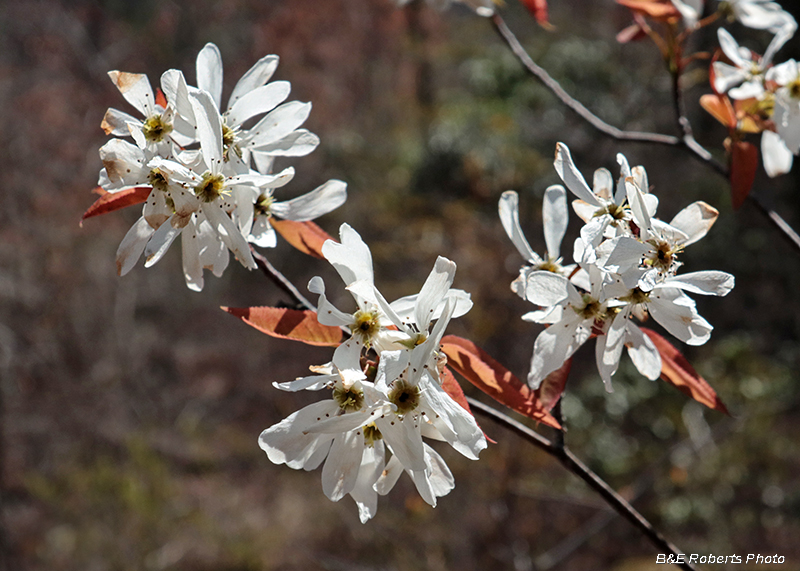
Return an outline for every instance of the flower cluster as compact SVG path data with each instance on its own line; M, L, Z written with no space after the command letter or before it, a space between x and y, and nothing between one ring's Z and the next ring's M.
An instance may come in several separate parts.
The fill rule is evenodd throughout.
M729 4L730 13L746 25L754 28L768 30L775 35L763 55L759 55L739 45L729 32L722 28L717 31L721 50L730 63L719 61L713 63L713 87L717 93L725 94L736 103L738 124L736 129L746 132L762 132L761 149L765 170L771 178L790 171L794 155L800 154L800 68L795 60L789 60L773 67L773 60L776 53L795 33L797 25L793 17L781 9L778 3L752 0L740 0Z
M101 124L106 134L116 136L99 149L103 165L98 184L107 193L117 193L137 188L150 189L141 216L122 241L117 252L117 265L120 275L129 272L144 252L147 268L157 262L180 234L185 281L191 290L203 289L203 269L209 269L219 277L227 266L230 252L248 269L256 266L247 242L264 247L274 247L277 239L268 219L272 216L298 221L308 221L339 207L346 199L346 184L333 179L305 195L283 202L275 201L274 190L287 184L295 176L292 166L273 173L274 158L306 155L315 149L320 139L301 127L310 112L311 104L295 101L285 102L291 89L287 81L270 81L278 65L278 56L265 56L243 75L234 88L225 107L222 103L223 73L220 51L210 42L198 54L196 65L197 86L188 85L182 71L171 69L162 74L160 88L155 94L146 75L114 71L108 74L127 102L141 114L140 118L112 108L107 111Z
M452 288L456 264L440 256L419 293L388 303L374 285L371 252L356 231L346 224L340 228L340 243L326 241L321 251L343 279L358 308L351 315L340 310L327 300L324 281L317 276L309 282L309 290L318 295L318 320L325 325L341 327L349 333L349 339L337 347L330 363L310 369L317 374L274 386L284 390L328 390L331 398L309 405L261 433L259 443L271 461L297 469L313 470L324 462L322 473L323 492L334 502L349 494L357 503L362 523L376 514L378 494L388 494L403 471L408 472L423 499L432 506L455 486L453 477L441 456L424 441L423 437L445 441L471 460L486 446L486 439L471 414L459 405L443 388L445 357L440 351L440 342L449 320L467 312L472 306L468 293Z
M709 339L712 326L697 313L695 303L686 293L724 296L734 287L734 277L719 270L677 274L682 263L678 259L683 249L704 237L717 218L718 212L704 202L695 202L681 211L668 224L655 218L658 200L650 191L646 171L640 166L631 168L623 154L616 155L621 171L616 183L609 170L595 170L591 189L574 164L567 146L560 142L556 149L555 168L565 185L579 199L573 202L574 211L585 223L573 245L575 266L562 266L559 251L567 226L566 190L558 185L547 188L543 210L547 258L541 258L532 251L520 228L516 192L507 190L499 202L500 218L509 237L527 262L511 287L517 294L542 308L522 316L524 320L547 325L535 341L528 382L535 389L547 375L560 367L585 342L596 336L596 362L607 390L611 391L611 378L617 370L623 348L627 348L634 365L647 378L656 379L661 371L661 358L652 341L630 318L643 321L650 315L670 333L689 345L701 345Z

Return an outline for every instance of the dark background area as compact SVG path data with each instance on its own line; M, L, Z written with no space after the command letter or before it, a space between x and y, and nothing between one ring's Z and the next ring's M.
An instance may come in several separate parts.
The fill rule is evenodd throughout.
M630 500L671 540L688 553L784 555L783 569L800 569L800 480L798 402L800 256L750 204L732 212L726 181L678 149L610 141L597 134L524 73L487 22L458 5L443 15L421 5L399 10L388 0L89 1L9 0L0 5L0 154L4 163L0 196L0 380L2 391L2 510L9 570L177 570L186 571L325 570L655 569L655 548L559 464L486 419L478 420L496 442L475 463L439 446L456 478L456 488L433 510L420 499L406 476L380 504L376 518L363 526L349 497L334 505L322 494L319 471L306 473L271 464L257 446L258 433L319 396L279 392L270 383L292 379L330 358L330 351L266 337L219 310L219 306L275 305L289 301L263 276L232 263L221 280L208 276L200 294L185 288L177 247L152 269L139 266L122 279L115 275L114 251L139 214L137 207L77 224L93 199L104 135L98 126L107 107L129 108L105 74L110 69L147 73L154 84L165 69L180 68L194 84L194 57L208 40L217 43L225 60L225 99L238 78L263 54L280 54L277 78L292 82L292 98L314 103L307 126L323 140L313 155L291 161L299 174L278 196L298 195L333 177L349 182L349 202L317 222L332 235L347 220L373 249L377 285L389 300L418 291L439 254L458 263L455 286L471 292L476 307L450 325L449 332L471 338L523 378L538 329L518 319L532 308L508 290L522 261L499 225L496 200L509 187L520 191L522 223L535 250L544 251L540 212L543 189L559 180L551 165L556 141L564 141L587 179L601 165L617 174L616 153L645 166L665 220L695 200L706 200L722 212L710 235L683 254L684 271L716 269L734 273L738 285L727 298L697 299L699 312L716 327L710 343L684 352L729 407L731 417L702 408L669 385L642 379L625 356L610 396L602 389L591 344L577 354L564 402L569 444L580 457ZM630 22L629 12L609 1L551 0L552 31L543 30L513 1L503 12L532 55L572 94L609 122L624 129L676 133L668 77L652 44L617 45L613 36ZM722 158L723 129L696 104L708 91L705 65L695 65L685 77L687 106L699 140ZM334 293L341 283L326 263L303 256L281 241L267 257L300 287L320 274ZM774 181L759 172L754 191L800 228L797 169ZM770 34L731 27L735 37L753 49L764 50ZM569 257L579 225L575 215L561 253ZM800 56L796 37L778 54L777 61ZM713 28L692 39L705 50L716 43ZM348 296L341 292L336 303L347 310Z

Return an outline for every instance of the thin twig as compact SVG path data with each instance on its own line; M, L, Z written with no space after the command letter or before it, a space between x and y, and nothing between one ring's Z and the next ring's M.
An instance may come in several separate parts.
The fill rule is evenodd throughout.
M474 399L467 397L470 407L516 433L516 434L555 458L568 470L579 477L604 498L614 510L640 530L659 549L677 556L683 553L677 547L666 539L632 506L595 473L591 470L565 446L561 448L528 427L509 417L501 412ZM691 563L685 562L677 565L684 570L697 571Z
M498 33L528 72L540 80L565 105L574 111L589 124L603 134L616 140L664 145L686 150L705 165L727 179L730 174L728 166L715 159L712 154L695 140L687 121L681 121L682 114L680 100L676 104L682 137L647 132L625 131L608 124L571 96L543 68L536 64L507 25L498 12L490 19ZM800 252L800 235L775 211L767 207L751 192L748 197L795 249ZM679 87L676 79L673 91Z
M317 312L316 306L303 296L301 292L279 271L262 255L251 246L251 252L258 267L266 276L297 303L312 311Z
M574 111L591 125L604 134L618 140L663 144L673 146L681 144L680 138L674 136L652 133L621 130L605 122L578 101L573 98L541 67L535 63L499 14L495 13L492 19L495 28L527 70L545 84L559 99L563 103Z

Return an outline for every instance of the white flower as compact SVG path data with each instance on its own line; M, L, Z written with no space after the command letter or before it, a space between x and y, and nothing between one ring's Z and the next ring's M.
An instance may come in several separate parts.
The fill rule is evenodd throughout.
M593 332L600 332L604 330L608 317L608 307L603 291L600 270L590 265L591 289L588 293L582 293L566 277L550 272L542 271L532 272L528 278L526 290L526 299L545 309L527 314L524 319L550 325L536 337L527 383L536 390L546 376L560 367L584 343L590 338Z
M248 240L260 247L275 247L277 242L275 232L268 220L274 215L282 219L301 222L313 220L332 211L342 205L347 200L346 183L332 179L308 193L287 201L275 202L271 188L265 188L256 196L254 204L248 202L246 207L252 210L252 226L249 232ZM247 219L247 213L242 212L242 218Z
M167 101L167 107L158 104L148 78L144 75L117 71L107 73L125 99L145 117L138 119L124 112L111 108L107 110L101 125L106 134L118 136L131 136L142 149L157 150L163 153L169 153L171 144L182 146L190 144L194 141L193 110L188 98L188 89L182 73L177 70L168 70L161 76L161 86Z
M790 29L793 33L797 26L793 17L776 2L769 0L729 0L720 3L723 10L729 9L734 17L744 25L754 29L765 29L771 32L776 33L783 29Z
M230 96L226 108L222 107L223 68L221 54L215 44L209 43L197 54L196 67L198 88L210 94L215 108L221 115L225 157L231 159L231 151L250 166L250 157L254 158L258 170L265 173L271 169L271 160L276 156L303 156L313 151L319 143L318 137L305 129L299 129L310 113L311 104L295 101L283 103L289 94L291 87L288 81L269 81L277 68L279 60L277 55L269 55L260 59L239 79ZM242 125L260 115L265 115L252 126L246 130Z
M566 200L566 192L561 185L553 185L546 189L543 201L542 212L546 250L546 259L541 257L531 248L520 227L518 208L518 194L511 190L504 192L499 201L498 208L501 222L507 234L527 264L520 269L520 275L511 285L512 291L524 298L525 285L529 274L534 271L545 270L568 276L575 269L575 265L562 266L562 259L560 255L560 246L567 229L568 215Z
M780 86L775 93L775 105L773 119L777 132L788 148L795 156L800 150L800 66L797 61L792 59L774 67L767 73L767 79L774 81Z
M731 98L736 99L762 98L765 93L764 82L766 72L771 65L774 55L792 35L793 31L785 29L779 30L769 45L763 57L760 57L749 50L739 46L735 39L725 29L719 28L718 37L722 51L731 61L733 65L718 61L713 63L714 75L714 89L720 93L727 93Z

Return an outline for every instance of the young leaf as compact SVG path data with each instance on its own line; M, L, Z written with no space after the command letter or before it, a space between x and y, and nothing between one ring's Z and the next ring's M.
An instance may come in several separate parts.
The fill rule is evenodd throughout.
M758 151L754 145L748 142L742 141L737 141L732 146L730 160L730 177L732 205L735 210L739 209L748 195L752 187L758 166Z
M269 221L274 229L291 245L305 254L324 259L321 249L323 244L326 240L333 240L333 238L313 222L299 222L288 220L280 220L273 218Z
M642 331L650 338L659 352L662 362L661 378L700 403L712 409L718 410L729 415L727 409L710 385L699 375L680 352L658 333L649 329L642 327Z
M559 430L561 425L548 412L532 390L518 379L509 371L471 341L449 334L442 339L442 351L447 355L449 366L478 388L502 404L530 418Z
M635 12L637 12L658 20L667 20L671 18L675 18L680 17L680 13L670 0L615 0L619 4L625 6Z
M82 220L92 217L110 212L133 205L140 204L146 201L152 190L148 185L143 187L135 187L112 193L103 191L102 194L96 190L93 191L101 195L89 208L82 216Z
M545 377L539 387L534 393L547 411L551 411L554 407L563 393L569 373L571 368L572 358L566 360L562 366Z
M341 328L323 325L319 323L315 312L307 310L297 310L285 308L262 307L238 308L222 307L223 310L241 319L246 323L262 332L274 337L300 341L310 345L321 346L339 346L342 334Z
M520 0L521 2L533 16L539 25L546 28L550 28L552 27L548 19L548 15L547 0Z
M730 129L736 127L737 120L735 111L728 97L724 95L708 94L700 96L700 103L703 108L721 123Z

